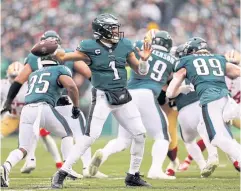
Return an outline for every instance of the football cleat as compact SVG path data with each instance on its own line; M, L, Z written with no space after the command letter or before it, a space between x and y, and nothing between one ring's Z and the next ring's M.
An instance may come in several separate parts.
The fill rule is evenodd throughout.
M101 171L97 171L97 173L93 176L92 177L89 173L89 169L87 168L86 167L83 171L83 177L86 178L100 178L98 179L108 178L108 175L105 174L100 172Z
M1 167L0 165L0 169L1 183L1 187L8 187L9 185L9 181L8 174L9 174L7 170L3 164Z
M238 172L240 172L240 167L238 161L235 161L233 164L233 165Z
M184 172L184 171L188 170L189 166L190 166L190 162L186 160L184 160L184 162L179 165L178 169L180 172Z
M125 179L125 182L126 186L140 187L144 186L145 187L151 187L151 185L142 179L141 178L140 174L139 173L138 171L137 173L134 174L136 175L134 175L127 173L127 175Z
M63 163L64 162L57 162L56 164L56 168L59 169L62 167Z
M167 175L166 173L157 171L155 170L150 169L148 173L148 174L147 178L152 179L163 179L170 180L174 180L176 179L175 174L174 172L174 175Z
M60 189L63 188L63 183L65 179L68 175L68 172L61 170L60 170L56 172L53 176L51 180L51 187L56 189Z
M215 170L218 166L219 165L219 161L218 160L214 160L212 161L208 161L206 165L201 171L201 177L204 178L209 177Z
M100 149L98 150L97 150L92 158L88 169L89 169L89 173L91 176L95 176L97 173L100 166L102 162L103 156L102 150Z
M67 177L70 179L74 180L83 178L84 177L80 174L76 172L72 169L67 172L68 173Z
M21 169L20 172L23 173L31 173L31 171L33 171L36 167L36 160L35 159L31 159L31 160L26 161L24 165Z
M180 164L179 160L177 157L175 160L170 162L166 170L166 174L169 176L175 176L175 172L176 172Z

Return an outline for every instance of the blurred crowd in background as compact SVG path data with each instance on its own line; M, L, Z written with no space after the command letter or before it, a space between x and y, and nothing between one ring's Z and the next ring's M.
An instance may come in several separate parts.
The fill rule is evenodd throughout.
M1 63L1 76L4 77L6 69L11 62L18 60L22 62L29 52L31 48L40 38L44 31L51 29L57 31L60 35L63 41L62 46L65 48L70 48L75 49L81 39L91 38L91 22L95 16L101 13L106 12L112 13L120 19L125 36L133 40L142 39L147 29L156 28L167 30L171 33L175 45L186 42L188 38L195 36L200 36L207 40L213 52L222 54L229 49L239 49L240 42L239 38L240 34L240 0L120 0L70 0L66 1L62 0L8 0L1 2L2 12L1 48L2 52Z

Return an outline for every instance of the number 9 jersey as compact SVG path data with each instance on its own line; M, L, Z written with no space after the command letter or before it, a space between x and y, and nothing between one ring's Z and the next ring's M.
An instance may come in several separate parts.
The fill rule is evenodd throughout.
M208 103L226 96L229 94L226 84L225 80L226 68L226 59L222 55L212 54L195 54L187 56L181 58L179 63L176 64L175 71L182 69L180 68L185 68L187 72L186 76L189 81L193 84L200 100L201 105L204 105Z
M70 69L65 66L61 65L55 65L57 66L44 67L31 73L28 79L28 92L26 93L25 102L26 104L42 102L46 102L54 107L57 101L60 97L61 96L64 89L61 84L58 83L58 79L60 75L66 75L72 77L72 73L71 73Z
M163 86L167 84L168 79L170 75L174 70L174 67L177 60L167 52L158 49L154 49L156 50L153 50L151 55L148 60L149 65L150 63L150 68L148 74L144 76L143 76L136 74L132 69L131 72L130 79L128 83L128 89L150 89L156 97L160 94L161 91ZM137 41L134 45L134 46L140 48L138 49L142 50L143 42L141 41ZM136 51L135 54L138 59L139 57Z

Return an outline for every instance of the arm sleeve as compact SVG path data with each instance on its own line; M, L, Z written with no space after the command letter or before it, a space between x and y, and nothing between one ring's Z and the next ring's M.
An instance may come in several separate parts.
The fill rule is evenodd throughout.
M181 59L177 61L176 61L174 69L174 72L176 72L182 68L185 68L184 65L185 67L184 63L185 65L185 60Z
M72 78L72 74L71 70L67 67L65 66L61 66L60 73L59 75L66 75Z
M129 39L123 39L123 41L125 45L127 52L127 57L130 53L134 52L134 47L132 43Z
M88 45L87 42L84 40L82 40L77 47L76 50L84 53L88 55L88 47L87 49Z
M133 50L137 59L139 60L140 58L137 52L136 47L138 47L141 51L143 48L143 42L141 41L136 41L133 45Z

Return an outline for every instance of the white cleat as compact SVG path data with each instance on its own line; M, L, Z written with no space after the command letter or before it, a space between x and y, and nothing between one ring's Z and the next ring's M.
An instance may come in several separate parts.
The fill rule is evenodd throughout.
M27 161L26 161L24 165L21 169L20 172L23 173L31 173L31 171L33 171L36 167L36 160L32 159Z
M209 177L215 170L218 166L219 165L219 161L217 160L213 161L208 161L206 165L201 171L201 177L204 178Z
M108 175L105 174L100 172L101 171L97 171L96 175L92 176L89 174L89 169L87 168L83 170L83 177L86 178L97 178L101 179L108 178Z
M0 165L0 171L1 183L1 187L8 187L9 185L9 181L8 174L9 174L7 170L3 164L1 167Z
M89 173L92 177L96 175L100 166L102 162L103 156L102 150L100 149L98 150L97 150L92 158L88 169L89 171Z
M174 180L177 178L174 176L170 176L163 172L159 172L152 170L154 171L150 170L149 171L147 177L147 178L152 179L161 179L170 180Z

